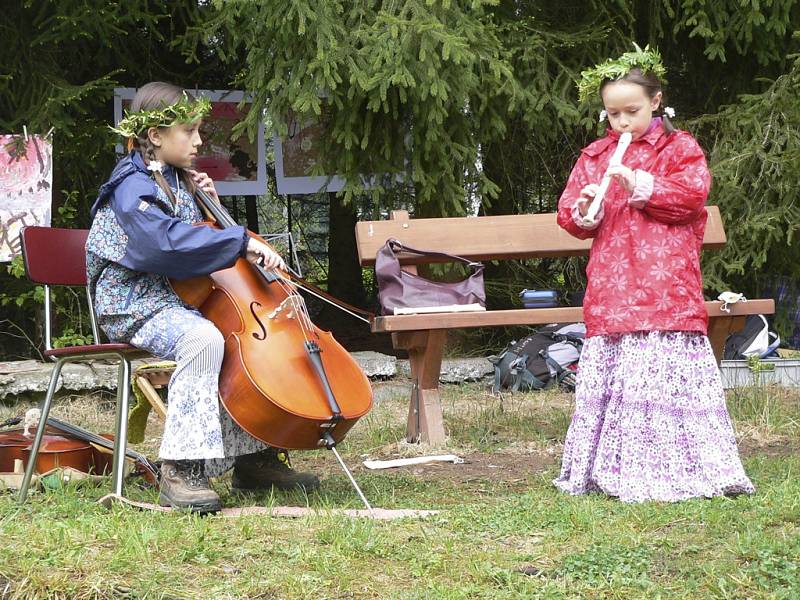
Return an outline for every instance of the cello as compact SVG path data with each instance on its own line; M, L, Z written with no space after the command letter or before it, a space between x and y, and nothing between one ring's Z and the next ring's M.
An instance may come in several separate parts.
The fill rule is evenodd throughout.
M66 467L85 473L106 474L110 471L111 459L114 449L113 438L102 436L67 422L50 417L38 452L34 471L39 474L46 473L54 469ZM23 429L0 431L0 473L15 473L15 462L27 463L30 458L30 449L34 436ZM125 455L134 461L136 472L142 475L149 484L158 486L158 467L143 455L128 448ZM6 426L20 424L22 418L12 418L0 424L0 429Z
M174 290L186 302L194 306L219 329L225 340L225 352L219 380L220 397L224 407L236 423L252 436L272 446L289 449L333 448L372 406L372 390L368 379L352 356L327 332L316 327L310 319L304 299L297 291L298 279L279 269L269 270L239 258L233 266L206 276L171 282ZM213 217L215 222L202 224L224 229L237 224L221 205L197 188L194 196L202 209ZM256 234L249 232L250 236L263 242Z

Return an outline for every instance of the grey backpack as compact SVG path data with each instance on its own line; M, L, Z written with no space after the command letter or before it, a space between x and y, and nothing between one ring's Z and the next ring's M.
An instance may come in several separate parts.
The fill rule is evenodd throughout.
M557 385L568 391L575 390L575 375L585 337L585 325L581 323L567 325L555 324L546 326L518 341L512 340L501 353L487 358L494 366L494 393L506 389L514 391L526 391L543 389Z

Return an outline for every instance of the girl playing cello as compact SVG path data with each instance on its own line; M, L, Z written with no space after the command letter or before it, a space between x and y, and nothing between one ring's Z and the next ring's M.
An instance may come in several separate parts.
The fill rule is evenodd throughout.
M182 88L156 81L139 89L125 118L114 130L130 140L131 152L117 164L90 211L93 221L87 243L87 274L100 326L111 340L131 343L159 357L174 360L178 363L169 385L167 418L159 456L163 460L160 504L203 512L220 510L220 498L209 485L208 476L218 476L233 466L233 489L254 490L276 487L314 489L320 484L316 476L291 471L285 451L268 447L239 428L219 404L218 383L225 343L218 329L175 294L167 280L192 278L232 266L240 256L269 268L284 267L282 258L266 245L249 237L242 226L221 229L191 225L203 219L192 195L196 186L218 201L214 184L207 175L190 169L202 141L199 134L201 119L211 109L208 100L193 100Z

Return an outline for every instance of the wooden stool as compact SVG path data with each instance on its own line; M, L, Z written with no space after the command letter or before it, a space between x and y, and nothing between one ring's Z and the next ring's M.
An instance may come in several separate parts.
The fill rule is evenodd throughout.
M147 400L162 420L166 420L167 409L157 390L167 386L176 366L174 362L170 361L163 362L144 364L135 369L133 377L133 384L138 390Z

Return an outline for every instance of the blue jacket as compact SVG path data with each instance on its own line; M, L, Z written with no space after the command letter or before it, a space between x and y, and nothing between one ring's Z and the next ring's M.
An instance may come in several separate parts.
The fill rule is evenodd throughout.
M174 168L166 167L163 172L176 198L175 207L150 175L140 154L133 151L116 165L108 181L101 186L98 196L91 209L93 221L87 241L87 277L94 302L99 325L112 341L128 342L148 319L165 308L186 306L171 288L167 278L184 279L207 274L232 266L239 257L244 256L248 238L244 227L236 226L222 230L191 224L201 220L202 216L191 195L179 186Z

